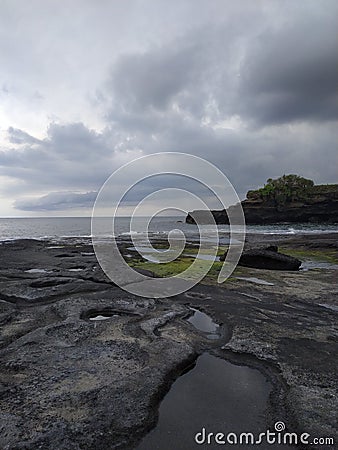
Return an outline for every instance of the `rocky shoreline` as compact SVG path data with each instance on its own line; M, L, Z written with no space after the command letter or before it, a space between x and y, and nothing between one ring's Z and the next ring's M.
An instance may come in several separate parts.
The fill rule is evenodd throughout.
M291 272L238 267L232 277L219 286L211 279L176 297L158 300L133 296L122 290L109 281L99 267L90 244L65 242L61 245L46 241L25 240L2 243L0 247L0 448L5 450L26 449L132 449L156 423L158 404L175 380L204 350L229 361L258 368L274 386L266 419L268 427L278 420L285 421L289 432L305 432L318 437L337 437L334 411L338 410L336 385L338 340L337 313L337 274L338 254L337 234L286 236L248 235L249 245L278 245L284 252L302 259L306 270ZM192 307L204 311L226 330L219 341L209 341L186 321ZM121 251L126 253L130 244L126 239L121 245ZM105 316L107 320L92 320L97 315ZM334 448L329 446L307 447L306 448Z
M333 224L338 223L338 184L326 185L313 185L312 180L299 179L310 184L308 187L295 185L295 178L300 178L294 175L288 175L275 180L268 180L268 184L264 188L248 191L245 200L241 201L241 204L247 225L261 225L283 223L322 223ZM210 212L205 210L198 210L188 213L186 219L186 223L210 223ZM229 224L228 214L226 210L212 210L211 212L216 224ZM234 210L234 217L236 217L236 210L234 206L229 206L228 211Z

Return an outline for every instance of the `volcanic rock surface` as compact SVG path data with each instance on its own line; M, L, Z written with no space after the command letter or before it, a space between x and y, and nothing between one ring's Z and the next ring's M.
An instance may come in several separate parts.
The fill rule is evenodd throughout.
M0 448L5 450L30 449L137 449L137 442L155 425L158 405L172 383L202 352L207 351L238 364L245 364L259 369L274 385L266 418L267 425L272 427L275 420L284 420L289 431L303 431L315 436L335 436L336 426L333 412L337 410L337 390L336 382L338 341L337 318L337 269L313 269L296 272L272 271L240 267L226 283L216 286L199 284L189 291L178 296L159 300L134 296L114 285L101 270L90 245L69 242L59 246L47 241L22 240L0 244ZM209 341L185 319L191 312L190 307L207 312L218 324L226 325L221 340ZM336 252L337 235L321 239L302 237L296 242L287 238L283 245L291 249L314 245L316 250ZM248 282L249 277L258 277L267 281L267 285ZM255 246L261 237L252 237Z

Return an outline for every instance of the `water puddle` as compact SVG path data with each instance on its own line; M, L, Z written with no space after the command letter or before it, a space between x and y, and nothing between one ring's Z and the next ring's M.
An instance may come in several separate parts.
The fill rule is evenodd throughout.
M196 329L204 333L208 333L206 336L207 338L212 340L215 339L219 339L221 336L220 326L212 320L210 316L196 309L192 308L190 309L195 312L186 320L193 325Z
M329 309L333 311L338 312L338 306L329 304L321 303L323 304L320 304L318 305L327 309Z
M107 315L100 314L95 316L89 317L90 322L91 321L101 321L110 319L119 317L119 315L118 314L110 315L107 314Z
M212 261L219 261L219 257L217 256L210 255L206 254L202 254L198 255L197 253L195 254L187 253L183 252L181 256L184 257L195 258L203 260ZM141 246L139 248L141 252L148 255L147 257L151 262L160 263L160 260L156 257L157 255L153 248L149 247ZM158 249L157 251L160 252L166 252L166 254L170 254L170 252L171 251ZM136 247L128 247L127 250L132 251L136 251Z
M140 246L139 247L140 254L145 254L147 255L146 259L151 262L155 263L159 263L161 262L158 258L157 256L161 253L169 255L171 252L167 250L156 249L158 250L154 252L154 249L150 247ZM132 251L137 251L135 247L134 246L132 247L128 247L127 250Z
M132 311L122 311L108 307L104 307L102 308L95 308L82 312L80 316L82 320L94 321L94 322L107 320L110 319L116 319L125 316L133 316L138 314Z
M325 261L318 261L312 260L310 261L303 261L300 267L300 270L305 271L307 271L313 269L327 269L334 270L338 269L338 265Z
M190 450L201 448L213 450L222 447L216 443L200 445L195 442L195 436L204 428L207 433L236 433L251 432L258 437L259 432L266 431L265 419L269 396L272 386L258 370L243 366L238 366L204 352L198 359L194 368L181 376L174 382L170 390L161 403L159 410L159 419L156 426L141 442L137 450ZM242 448L253 448L253 446L246 445ZM203 435L200 434L198 438L202 439Z
M240 292L238 293L246 297L251 298L260 302L262 301L262 299L256 296L242 292Z
M240 280L242 280L250 282L261 285L267 285L272 286L275 284L266 281L259 278L253 277L234 277Z
M35 274L36 273L52 273L52 271L48 271L45 269L36 269L32 268L32 269L25 270L25 273Z

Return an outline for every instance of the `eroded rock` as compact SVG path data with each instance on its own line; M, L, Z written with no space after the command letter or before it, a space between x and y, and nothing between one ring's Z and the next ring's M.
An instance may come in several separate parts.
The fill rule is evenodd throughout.
M288 255L283 254L278 252L278 246L267 246L269 247L247 249L243 252L238 263L240 266L256 268L260 269L277 270L298 270L301 265L301 261L298 259ZM225 253L220 259L224 261L227 253Z

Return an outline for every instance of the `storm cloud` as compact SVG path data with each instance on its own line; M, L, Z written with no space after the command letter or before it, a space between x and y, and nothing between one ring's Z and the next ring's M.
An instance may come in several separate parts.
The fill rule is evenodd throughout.
M15 1L2 6L3 35L0 62L5 69L0 78L0 120L2 124L0 147L0 192L5 206L0 214L12 214L17 211L63 211L70 215L73 208L90 210L94 195L113 171L135 158L155 152L172 151L187 152L207 159L223 170L243 199L247 190L262 185L267 178L289 173L298 173L319 183L334 183L337 177L336 134L335 120L338 116L337 92L338 48L336 35L338 11L336 2L329 0L300 2L288 1L237 2L225 1L194 1L172 2L169 12L165 1L139 2L131 0L122 4L104 3L99 8L88 1L72 2L71 15L62 4L56 13L48 3L36 1L30 10ZM130 203L151 191L151 185L136 188ZM158 180L152 180L153 188L162 185ZM178 187L184 187L183 180L177 181ZM20 16L20 29L16 23Z
M116 147L117 137L109 131L99 133L86 127L83 123L75 123L60 125L55 123L50 125L47 131L47 137L42 140L37 139L20 130L15 130L16 143L21 144L15 148L11 148L0 151L0 166L4 174L20 181L15 188L18 193L37 192L42 190L46 191L63 188L84 190L89 189L98 189L109 175L118 167L132 156L137 156L138 152L130 148L128 157ZM12 141L13 131L9 129L10 141ZM6 191L6 187L2 185L2 189ZM120 146L124 141L119 141Z
M286 26L284 29L272 32L266 31L256 38L247 50L248 54L244 60L241 70L241 80L239 91L241 98L239 113L245 117L261 126L272 124L289 123L296 121L332 121L338 118L338 95L337 91L338 59L336 30L337 22L336 17L312 17L307 21Z
M16 209L24 211L56 211L77 208L92 208L96 198L97 192L76 193L72 192L53 192L39 198L33 199L17 200L14 205Z

